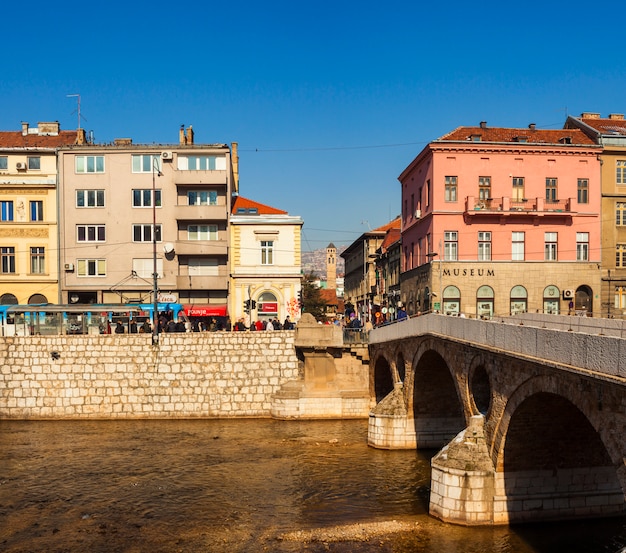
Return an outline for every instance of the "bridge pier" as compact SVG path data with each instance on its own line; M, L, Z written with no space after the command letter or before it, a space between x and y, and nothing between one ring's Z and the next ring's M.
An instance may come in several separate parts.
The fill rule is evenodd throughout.
M431 461L431 475L430 514L446 522L468 525L479 525L492 524L494 520L495 472L484 435L484 418L481 414L471 417L469 426L440 451Z

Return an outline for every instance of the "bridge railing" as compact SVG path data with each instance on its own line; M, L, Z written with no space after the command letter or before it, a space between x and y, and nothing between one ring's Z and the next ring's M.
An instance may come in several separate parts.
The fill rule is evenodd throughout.
M435 314L430 314L375 328L369 333L369 344L375 344L405 339L422 335L436 335L454 340L459 340L501 351L540 359L568 366L568 370L582 369L613 378L626 379L626 339L597 332L600 327L596 327L593 333L568 328L549 328L539 324L520 324L519 320L502 318L487 320L474 319ZM572 324L584 318L580 317L570 317Z
M343 340L344 344L367 344L369 341L369 332L362 328L355 329L351 328L343 328Z

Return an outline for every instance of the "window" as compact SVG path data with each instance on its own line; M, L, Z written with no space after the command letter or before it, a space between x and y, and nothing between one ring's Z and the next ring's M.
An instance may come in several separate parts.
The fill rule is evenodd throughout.
M15 247L0 247L1 271L3 273L16 273L15 262Z
M30 247L30 260L31 274L45 274L45 248L41 247Z
M206 155L196 156L182 156L178 155L178 170L226 170L226 160L225 156Z
M30 221L43 221L43 201L39 200L35 201L30 201Z
M616 160L616 185L626 185L626 160Z
M261 241L261 265L273 265L273 253L274 241Z
M546 178L546 186L545 190L546 196L546 202L557 202L557 178Z
M616 244L616 268L622 267L626 267L626 244Z
M191 190L187 192L188 205L217 205L217 191L205 191Z
M482 232L478 232L478 261L491 261L491 232L484 232L480 231Z
M584 204L588 203L589 199L588 192L588 179L577 179L577 200L579 204Z
M77 242L103 242L106 240L105 229L105 225L77 225Z
M589 233L585 232L576 232L576 257L577 261L589 261Z
M480 176L479 179L479 199L484 201L490 199L491 199L491 177L485 176Z
M545 232L544 237L545 246L544 247L544 259L547 261L557 261L557 232Z
M14 221L14 201L1 201L0 204L1 215L0 216L1 221Z
M77 276L81 277L94 276L106 276L106 259L77 259Z
M458 251L458 231L445 231L444 234L444 261L457 261Z
M616 226L622 226L626 225L626 203L622 202L616 202Z
M76 190L76 205L78 208L85 207L90 208L101 207L105 207L104 194L104 190Z
M445 176L445 202L457 202L457 176Z
M133 224L133 242L153 242L153 237L152 233L153 225L149 224ZM162 229L161 224L157 224L155 228L156 228L155 237L157 242L161 242Z
M75 161L75 173L104 173L104 156L76 156Z
M0 170L7 170L8 168L8 157L6 156L0 156Z
M142 173L161 172L161 158L159 154L140 154L136 155L132 155L132 173Z
M154 277L154 259L150 258L135 258L132 265L133 270L138 277L148 280L148 279L152 280ZM157 258L157 278L163 278L163 258Z
M188 225L188 240L218 240L218 232L217 225Z
M521 201L525 198L524 191L524 177L513 177L512 184L513 189L512 190L513 195L512 198L513 201Z
M525 257L525 232L512 232L512 261L524 261Z
M626 309L626 286L615 286L614 307L617 309Z
M39 156L31 156L33 157L28 157L28 169L31 170L39 170L41 169L41 165L40 158Z
M188 265L188 271L190 276L219 276L219 271L218 260L214 258L207 258L200 257L196 258L189 258Z
M153 189L135 189L132 191L133 197L133 207L152 207L152 203ZM155 207L161 207L161 189L154 190L155 198Z

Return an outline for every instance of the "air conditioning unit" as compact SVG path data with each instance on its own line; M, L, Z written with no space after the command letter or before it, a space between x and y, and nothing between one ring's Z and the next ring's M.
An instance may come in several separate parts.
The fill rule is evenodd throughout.
M71 272L74 271L74 264L72 263L67 263L64 265L65 271Z
M415 212L415 219L420 219L421 217L421 210L419 209L418 208Z
M564 290L563 293L563 299L573 299L575 295L575 294L574 290Z
M172 160L173 158L173 152L169 151L165 151L161 153L161 158L164 160Z
M16 162L16 169L19 170L26 170L27 166L26 167L26 163L22 162L18 162L17 164Z

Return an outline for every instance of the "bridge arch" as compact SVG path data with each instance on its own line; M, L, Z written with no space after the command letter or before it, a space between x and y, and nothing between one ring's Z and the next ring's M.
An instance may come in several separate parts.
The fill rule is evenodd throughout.
M481 414L487 417L491 407L492 401L492 385L490 375L481 356L477 356L470 365L467 381L468 387L468 397L472 414Z
M377 404L390 393L394 388L394 369L395 369L393 361L390 363L386 356L381 354L382 355L377 356L374 363L374 370L371 376L371 390Z
M455 361L446 357L446 353L441 342L426 339L416 351L412 364L411 376L405 384L410 391L407 395L407 412L412 416L415 429L417 447L422 448L442 447L465 428L467 415L456 380L453 376L449 363Z
M511 396L504 410L494 438L492 456L496 470L496 495L506 498L506 505L496 509L496 513L506 513L506 522L525 521L537 519L605 516L626 512L626 481L620 447L603 429L601 414L595 413L572 387L553 377L539 376L524 382Z

